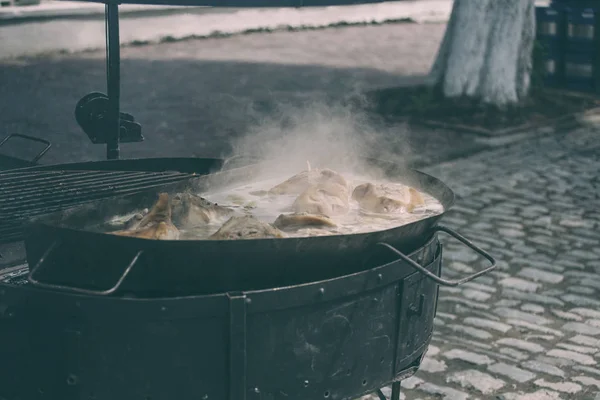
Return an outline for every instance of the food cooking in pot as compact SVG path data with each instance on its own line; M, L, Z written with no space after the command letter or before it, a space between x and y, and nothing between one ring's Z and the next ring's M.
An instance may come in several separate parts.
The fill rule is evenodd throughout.
M277 217L273 224L273 226L284 231L295 230L306 228L335 227L337 226L333 220L324 215L320 215L305 213L298 213L294 214L282 214Z
M123 229L123 221L119 225L121 229L113 234L153 239L216 240L237 240L244 239L319 236L337 234L363 233L393 228L443 212L443 207L439 201L430 195L400 183L387 181L371 180L364 176L349 174L344 176L330 169L312 169L307 170L293 176L287 180L275 177L219 187L213 184L211 192L201 193L186 192L173 195L169 201L169 196L162 194L155 206L144 216L131 214L116 218L122 221L128 220L129 229ZM268 195L253 196L254 192ZM248 199L253 199L249 207Z
M219 230L209 237L209 239L222 240L252 239L263 238L282 238L287 236L284 233L270 224L262 221L250 215L244 216L233 216L223 224Z
M322 214L329 217L346 214L349 210L349 193L348 186L331 181L310 186L297 197L292 206L293 212L298 213Z
M136 224L130 229L116 231L110 233L117 235L149 239L168 240L175 240L179 238L179 231L171 221L171 205L168 193L160 193L158 200L146 215Z
M360 185L355 188L352 194L352 199L358 202L361 209L373 213L391 213L401 211L406 211L411 212L416 208L425 204L423 197L416 189L402 185L394 185L365 183Z
M335 183L344 186L348 185L344 177L338 173L329 169L311 169L309 165L309 169L300 173L277 185L269 190L269 193L278 195L285 194L299 195L313 185L328 183Z
M211 202L204 198L190 193L181 193L174 196L172 200L172 222L180 229L186 229L224 220L233 214L233 210Z

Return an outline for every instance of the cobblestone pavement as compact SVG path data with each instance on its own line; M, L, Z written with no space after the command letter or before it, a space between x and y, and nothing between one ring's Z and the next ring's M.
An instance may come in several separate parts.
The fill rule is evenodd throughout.
M580 129L561 136L553 135L527 141L453 162L431 167L426 171L444 180L458 195L457 205L443 222L471 239L498 259L498 270L457 288L441 288L434 337L428 353L418 374L405 381L403 398L413 400L443 399L450 400L482 399L515 400L600 399L600 224L600 130ZM484 265L467 249L446 240L444 276L452 277L467 274Z

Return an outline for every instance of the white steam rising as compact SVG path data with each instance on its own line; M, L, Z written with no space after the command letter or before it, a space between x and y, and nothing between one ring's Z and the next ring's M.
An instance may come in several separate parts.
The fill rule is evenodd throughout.
M367 113L359 108L340 104L334 105L314 101L309 105L300 106L278 105L277 111L254 126L243 136L235 140L232 146L234 154L255 156L261 161L273 161L280 169L280 174L294 174L307 169L307 160L313 168L336 168L362 175L368 172L369 166L361 160L365 156L391 161L397 164L404 164L409 151L406 128L396 125L392 128L383 124L374 122Z

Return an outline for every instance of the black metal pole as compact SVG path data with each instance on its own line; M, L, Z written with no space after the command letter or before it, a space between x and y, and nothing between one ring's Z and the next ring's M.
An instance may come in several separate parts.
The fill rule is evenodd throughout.
M108 3L105 7L106 33L106 49L107 71L107 94L109 101L109 105L106 122L108 131L106 135L107 141L107 159L118 159L120 150L119 142L120 134L120 123L119 119L120 115L120 51L119 28L118 3Z
M392 387L392 391L390 400L400 400L401 388L401 382L397 381L399 382L393 382Z

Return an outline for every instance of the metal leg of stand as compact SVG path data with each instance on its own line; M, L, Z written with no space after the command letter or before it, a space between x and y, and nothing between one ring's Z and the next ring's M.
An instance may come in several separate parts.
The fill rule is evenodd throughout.
M105 5L106 33L106 50L107 72L107 93L109 104L109 108L107 112L108 128L107 137L107 159L118 159L120 150L119 146L120 134L120 66L120 49L118 3L112 2Z
M376 392L377 396L378 396L379 400L387 400L387 399L381 390L382 389L378 389Z
M400 396L401 382L394 382L392 385L392 391L390 400L400 400Z

